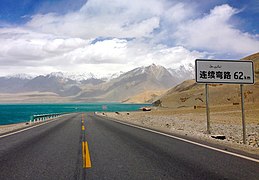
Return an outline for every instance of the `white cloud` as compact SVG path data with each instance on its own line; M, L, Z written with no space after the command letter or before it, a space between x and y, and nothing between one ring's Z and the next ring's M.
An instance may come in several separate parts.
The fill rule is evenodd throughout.
M22 28L14 28L10 29L0 29L0 35L1 33L0 40L1 45L0 54L1 54L0 59L0 65L21 65L41 66L45 61L55 57L63 55L63 54L84 46L90 43L90 40L85 40L77 38L61 38L51 35L36 33L32 31Z
M113 39L109 40L99 41L94 44L91 44L82 48L79 48L74 51L71 52L64 55L65 58L69 60L74 58L73 63L89 64L118 63L122 63L122 59L126 59L127 51L127 40Z
M159 27L159 20L158 16L163 12L163 3L155 0L142 1L132 0L127 0L123 1L117 0L90 0L77 12L69 13L64 16L52 13L44 15L41 14L33 16L31 20L25 25L29 28L46 33L51 33L51 34L84 38L108 37L127 38L133 38L147 36L152 33L154 29Z
M194 63L195 58L208 58L211 54L215 56L219 55L230 54L241 57L250 53L257 51L259 46L258 35L249 34L241 31L231 23L231 18L240 12L238 10L228 5L217 6L212 9L206 14L198 9L195 3L187 3L175 1L163 0L145 0L141 1L137 0L90 0L78 11L72 12L62 15L53 13L45 14L35 14L25 25L18 27L12 27L0 28L0 41L1 45L0 54L0 73L6 74L18 72L21 73L48 73L52 71L83 71L101 74L114 73L121 70L126 71L139 66L148 65L154 63L174 68L184 64Z
M242 32L231 25L230 18L238 12L237 10L226 4L225 5L217 6L209 12L210 13L199 19L195 19L182 24L175 33L174 36L179 45L181 44L193 49L201 49L210 51L210 52L223 54L226 53L244 55L258 51L259 42L255 35L254 36L247 33Z
M110 49L110 53L118 51L119 52L123 52L123 57L113 61L114 62L107 63L95 62L101 64L93 64L90 62L85 61L84 64L82 61L80 67L78 65L77 69L82 72L83 70L92 72L100 75L105 77L105 74L112 74L121 71L125 72L137 67L149 65L153 63L165 66L166 67L177 68L181 65L185 65L194 64L194 59L200 58L204 58L206 55L206 53L202 53L195 51L190 51L180 46L175 47L171 48L161 45L154 47L149 46L140 44L132 46L131 42L122 42L117 42L120 45L116 47L114 45L114 49ZM116 39L112 40L108 40L111 42L106 42L103 44L110 43L114 43L116 44ZM92 49L97 50L99 45L93 45Z
M183 3L178 3L172 6L164 12L164 16L165 20L171 23L176 24L180 23L189 19L189 18L193 18L193 17L196 13L195 14L195 9L187 4Z
M91 44L77 39L68 39L67 41L58 39L43 41L31 40L32 42L19 40L18 46L22 49L14 51L8 51L9 61L4 61L0 56L0 62L1 66L11 66L15 69L20 69L15 72L23 73L21 66L25 66L25 71L35 73L35 72L44 73L54 71L69 71L92 72L104 76L105 74L118 72L118 70L127 71L139 66L146 66L154 63L170 67L180 66L182 64L187 64L193 62L193 59L205 57L205 54L194 51L190 51L182 47L175 47L171 48L166 46L160 45L154 46L138 42L134 42L115 38L96 42ZM38 49L31 54L29 50L31 43L38 45L33 47ZM72 46L73 42L79 42L77 47ZM19 54L17 54L18 52L24 52ZM36 53L40 53L37 57ZM21 58L25 59L22 62ZM22 44L26 46L19 46ZM4 73L5 69L1 72ZM13 46L14 49L17 46Z

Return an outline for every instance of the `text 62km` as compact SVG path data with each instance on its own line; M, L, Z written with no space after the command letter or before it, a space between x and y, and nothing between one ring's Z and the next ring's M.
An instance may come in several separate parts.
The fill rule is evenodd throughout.
M240 71L234 72L232 75L231 72L227 71L200 71L200 79L233 79L231 78L235 79L243 80L246 79L244 80L249 80L252 78L248 75L244 75L244 73Z

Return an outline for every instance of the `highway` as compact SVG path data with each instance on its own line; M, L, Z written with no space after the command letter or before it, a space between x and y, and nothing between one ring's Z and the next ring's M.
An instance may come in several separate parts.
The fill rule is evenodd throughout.
M145 179L149 180L156 179L245 179L259 179L259 161L251 160L222 152L160 134L118 123L96 115L92 113L86 114L77 113L64 116L46 124L21 132L0 138L0 180L14 180L32 180L51 179L55 180L64 179L116 179L120 180L131 179Z

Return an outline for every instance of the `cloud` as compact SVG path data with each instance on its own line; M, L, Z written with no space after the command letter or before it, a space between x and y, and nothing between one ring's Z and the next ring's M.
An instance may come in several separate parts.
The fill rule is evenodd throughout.
M178 29L174 34L174 38L176 39L177 43L193 49L201 49L220 54L229 53L243 55L254 53L258 51L259 42L255 35L252 35L248 33L242 32L234 27L231 23L231 17L238 13L238 10L233 8L226 4L217 6L209 12L210 13L200 18L189 21L180 25Z
M7 29L0 29L0 41L2 45L0 51L1 56L0 57L0 66L10 66L14 64L22 66L41 66L44 62L49 60L54 57L62 56L63 54L74 50L84 46L90 43L90 40L85 40L78 38L61 38L51 35L36 33L27 29L19 28L11 28Z
M1 54L4 54L3 49L5 49L5 56L0 58L0 63L1 67L5 66L8 67L12 66L18 72L22 72L21 69L27 70L30 69L29 72L48 73L52 71L70 71L91 72L103 75L117 72L118 70L127 71L139 66L145 66L154 63L170 67L180 66L180 64L185 64L192 63L193 59L205 57L205 54L194 51L190 51L182 47L175 47L171 48L163 45L152 46L141 42L116 38L99 41L84 41L81 39L50 39L46 40L36 39L26 40L19 38L14 41L8 42L6 41L3 47ZM8 57L8 62L4 59ZM15 42L16 45L10 44ZM2 73L6 71L3 69Z
M26 27L45 33L50 33L52 34L72 37L87 38L106 37L129 38L136 38L149 35L155 29L159 27L159 16L163 10L162 0L161 2L154 0L140 2L135 0L130 1L108 0L105 1L101 0L89 0L79 11L66 14L64 16L53 13L45 14L38 14L32 17L31 21L26 24Z
M127 52L127 41L125 40L121 40L116 38L114 39L101 41L97 41L96 43L80 48L77 49L65 55L64 57L69 60L74 58L74 63L89 64L93 64L118 63L123 63L122 60L126 58Z
M169 22L175 24L177 24L187 20L192 17L196 14L195 12L195 8L187 4L183 3L177 3L173 5L164 12L164 19Z
M0 28L0 41L1 45L0 54L0 70L2 74L8 74L10 71L17 72L45 73L53 71L89 71L100 74L114 73L120 70L125 71L130 70L135 67L147 65L154 63L174 68L184 64L193 64L196 58L205 58L223 56L230 53L230 57L240 57L258 51L257 47L259 47L258 35L240 31L231 20L240 10L234 8L229 5L225 4L213 7L209 12L200 9L195 2L183 1L155 0L145 0L141 1L137 0L89 0L78 10L64 14L50 13L33 15L27 23L21 26Z

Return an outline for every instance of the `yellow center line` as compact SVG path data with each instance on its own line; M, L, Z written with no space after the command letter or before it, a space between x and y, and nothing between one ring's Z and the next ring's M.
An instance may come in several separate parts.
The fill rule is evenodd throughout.
M85 161L86 163L85 156L85 142L82 142L82 152L83 164L83 168L85 168Z
M82 144L82 148L83 164L83 168L91 168L91 163L89 150L87 141L83 141ZM84 122L85 114L82 114L82 131L86 130L85 129Z
M83 142L82 143L82 147L83 161L83 168L91 168L91 162L89 150L87 141Z
M85 142L85 146L86 156L86 168L91 168L91 163L90 154L88 146L88 144L89 143Z
M85 116L84 115L86 114L82 114L82 123L84 123L84 118Z

